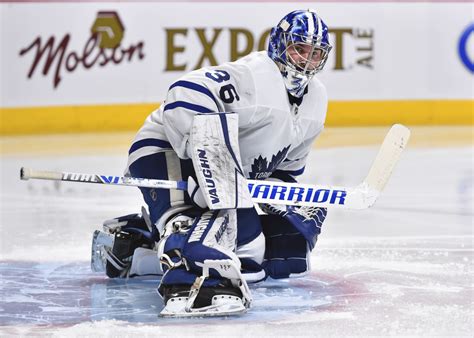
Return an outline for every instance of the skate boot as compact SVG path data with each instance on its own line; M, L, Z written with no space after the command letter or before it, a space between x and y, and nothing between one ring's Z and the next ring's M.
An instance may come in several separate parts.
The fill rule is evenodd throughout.
M225 261L219 260L206 260L204 263L202 276L197 276L183 268L171 269L164 276L158 290L163 299L166 307L161 311L160 316L165 317L200 317L237 315L245 313L250 307L252 301L248 287L238 268L233 261L229 260ZM221 272L226 271L225 275L232 278L216 278L209 275L209 269L216 269Z

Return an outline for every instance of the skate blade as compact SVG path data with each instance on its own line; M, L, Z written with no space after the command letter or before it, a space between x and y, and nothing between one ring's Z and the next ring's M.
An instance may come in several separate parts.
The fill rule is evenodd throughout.
M190 312L166 312L162 311L159 315L159 317L166 318L187 318L192 317L196 318L205 317L218 317L239 316L244 314L248 311L245 307L244 309L232 310L233 311L205 312L196 311Z
M178 299L170 299L164 309L160 312L159 317L170 318L200 317L210 317L233 316L241 315L247 312L248 308L244 306L239 298L232 297L232 303L223 303L224 297L215 296L213 299L213 304L207 307L191 309L193 310L188 312L185 309L187 298L181 297Z

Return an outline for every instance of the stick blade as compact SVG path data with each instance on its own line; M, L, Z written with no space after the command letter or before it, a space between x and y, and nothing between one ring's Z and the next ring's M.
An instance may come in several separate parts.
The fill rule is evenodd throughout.
M385 138L365 180L366 185L372 190L372 189L378 192L382 191L386 185L392 173L392 172L408 142L411 133L408 128L400 124L396 124L391 127Z

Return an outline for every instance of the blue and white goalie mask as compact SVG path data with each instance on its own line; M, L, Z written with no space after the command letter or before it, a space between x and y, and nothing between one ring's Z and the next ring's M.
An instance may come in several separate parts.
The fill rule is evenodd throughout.
M283 76L286 88L290 94L296 97L301 97L304 93L306 87L313 76L323 68L326 62L330 51L332 47L329 43L329 38L328 27L316 13L312 10L296 10L285 16L271 32L268 51L268 55L275 61Z

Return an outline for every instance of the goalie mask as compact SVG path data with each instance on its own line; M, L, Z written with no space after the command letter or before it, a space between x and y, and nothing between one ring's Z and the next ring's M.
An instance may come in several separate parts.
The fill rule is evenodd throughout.
M327 26L313 10L296 10L285 16L271 31L268 52L271 59L275 61L283 76L284 82L288 92L295 97L301 97L304 93L306 87L313 76L323 68L326 62L330 51L332 47L329 43L329 35Z

